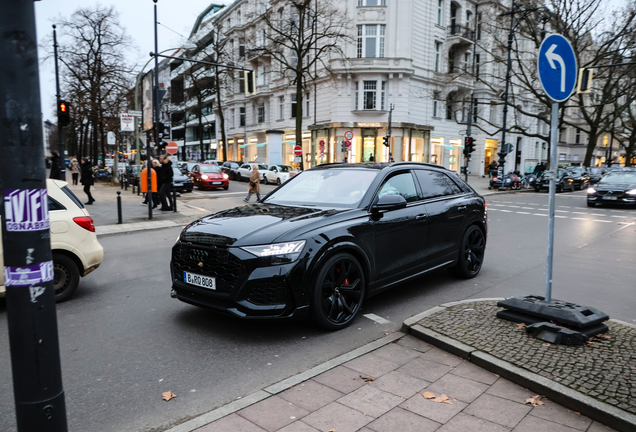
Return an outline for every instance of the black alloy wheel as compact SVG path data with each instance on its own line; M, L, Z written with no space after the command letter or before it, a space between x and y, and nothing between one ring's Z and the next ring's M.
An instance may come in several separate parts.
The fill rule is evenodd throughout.
M78 286L80 277L78 268L75 262L69 257L65 255L57 253L53 253L54 286L55 298L56 302L61 302L67 300L74 292Z
M362 267L355 257L347 253L339 253L328 259L322 266L317 276L313 294L313 299L311 311L313 321L318 327L328 330L339 330L348 326L353 320L359 311L363 302L365 293L365 279Z
M280 178L277 178L277 183L276 181L277 185L279 185L281 184L281 182Z
M480 228L475 225L471 225L466 231L462 242L457 264L449 269L450 273L460 278L467 279L475 277L480 271L482 267L485 254L485 237Z

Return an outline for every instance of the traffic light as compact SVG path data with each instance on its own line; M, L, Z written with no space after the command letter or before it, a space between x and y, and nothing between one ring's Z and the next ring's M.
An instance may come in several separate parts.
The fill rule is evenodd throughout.
M383 145L387 147L391 147L390 146L389 142L390 138L389 136L384 136L383 139Z
M243 71L244 75L245 89L245 95L253 95L255 92L256 83L255 80L255 75L254 71Z
M69 106L67 102L62 100L61 99L58 105L58 125L62 126L66 126L68 125L70 121L70 117Z
M593 74L593 69L581 68L579 71L578 85L577 89L577 93L588 93L591 91Z
M167 144L167 142L163 141L159 143L158 142L157 148L160 153L165 153Z
M469 157L471 153L475 151L475 149L474 138L470 137L466 137L465 139L464 148L464 156Z
M342 141L341 144L341 150L342 152L346 152L347 150L346 145L346 141Z

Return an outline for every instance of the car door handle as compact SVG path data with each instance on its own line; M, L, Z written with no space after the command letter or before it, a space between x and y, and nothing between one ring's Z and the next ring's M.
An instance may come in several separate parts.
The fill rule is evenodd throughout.
M462 211L466 210L467 206L461 206L457 208L458 211Z
M425 214L420 214L415 217L416 220L425 220L427 217L427 215Z

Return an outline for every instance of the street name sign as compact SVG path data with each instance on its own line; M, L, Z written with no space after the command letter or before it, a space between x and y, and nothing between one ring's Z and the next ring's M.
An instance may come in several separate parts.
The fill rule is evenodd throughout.
M562 102L568 99L574 90L576 85L576 80L578 71L576 57L573 49L568 40L560 34L554 34L545 38L539 49L538 62L538 71L541 84L546 94L555 102Z

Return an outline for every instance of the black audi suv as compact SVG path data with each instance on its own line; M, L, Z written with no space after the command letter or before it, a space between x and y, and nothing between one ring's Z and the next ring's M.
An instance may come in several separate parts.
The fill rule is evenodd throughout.
M636 208L636 171L626 171L612 171L608 173L596 184L587 190L587 207L595 207L596 205L611 204L626 205Z
M436 165L408 162L388 164L325 164L300 173L270 193L259 203L222 211L195 221L182 230L173 248L171 264L172 296L191 304L209 308L243 318L310 318L320 327L334 331L350 324L360 309L365 298L398 284L436 269L447 266L453 275L469 279L479 274L484 258L487 234L486 201L454 173Z

